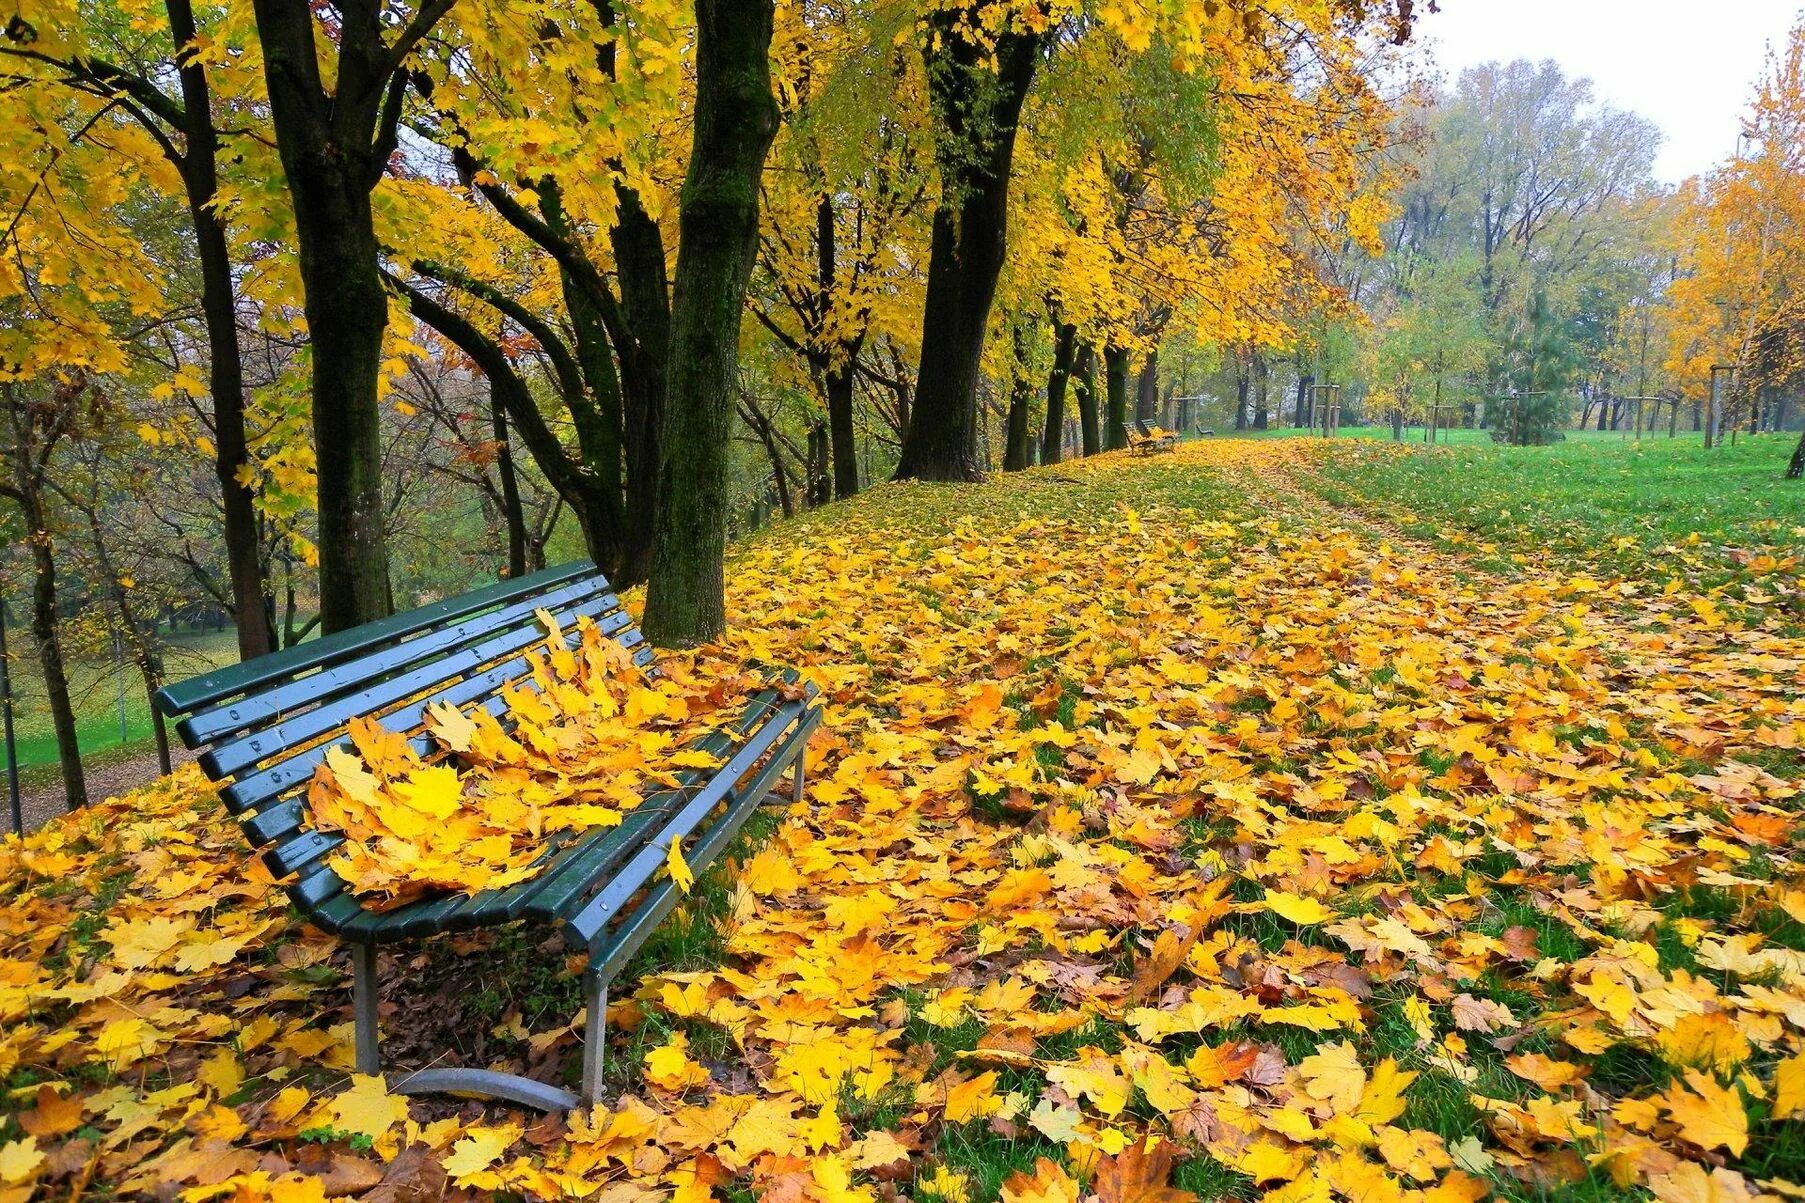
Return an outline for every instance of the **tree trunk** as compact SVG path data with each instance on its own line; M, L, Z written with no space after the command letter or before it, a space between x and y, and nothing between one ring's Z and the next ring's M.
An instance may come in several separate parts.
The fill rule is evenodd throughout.
M1099 409L1096 396L1095 365L1095 354L1091 345L1086 343L1077 350L1075 365L1076 395L1080 411L1082 454L1086 457L1098 454L1103 450Z
M741 316L756 251L759 181L780 116L770 88L769 52L774 20L774 0L697 0L696 91L691 159L680 196L680 238L672 310L670 401L665 417L652 558L643 629L658 646L691 646L718 636L725 628L723 563L725 554L727 462Z
M1013 356L1010 386L1010 401L1007 416L1005 451L1003 465L1004 471L1021 471L1029 467L1031 460L1030 411L1036 388L1028 374L1026 337L1020 324L1015 323L1011 331Z
M33 533L30 538L34 568L32 607L32 631L37 644L47 703L52 717L67 810L76 811L88 801L78 735L66 671L57 612L57 583L52 545L40 499L35 497L24 506L26 524Z
M254 0L273 123L294 212L311 355L313 436L315 442L322 630L328 634L382 617L392 610L384 520L382 448L377 389L389 307L380 274L370 195L387 164L406 76L391 73L379 8L358 6L356 19L348 15L338 24L337 73L330 93L322 82L309 0Z
M942 126L935 141L943 188L934 215L913 419L904 436L896 479L979 480L984 472L975 452L978 411L977 385L987 322L1005 252L1009 181L1018 119L1035 72L1045 34L1007 30L987 49L960 32L963 21L977 17L963 6L936 10L924 56L932 107Z
M671 383L672 302L666 279L664 246L661 231L632 189L618 188L617 222L611 233L627 330L615 334L615 348L621 357L627 477L624 581L635 582L646 579L651 567L660 472L665 459L662 441L668 431L667 413Z
M859 490L858 452L854 414L855 365L849 358L839 366L828 370L823 377L823 389L827 401L828 427L831 438L833 488L835 498L853 497Z
M1127 384L1129 357L1128 350L1112 345L1105 346L1104 358L1105 362L1107 413L1105 434L1108 450L1121 450L1128 446L1127 425Z
M1060 323L1056 325L1054 341L1054 358L1047 385L1047 413L1042 441L1041 464L1055 464L1061 462L1063 447L1065 419L1064 399L1075 353L1076 326L1068 323Z
M1310 404L1313 393L1314 377L1308 374L1300 374L1297 387L1295 419L1294 426L1302 428L1312 425L1310 415Z
M804 462L805 484L804 502L807 509L814 509L826 505L832 496L831 444L826 425L817 419L808 427Z
M1234 428L1238 431L1247 429L1249 417L1250 389L1250 376L1245 359L1237 354L1236 359L1236 379L1237 401L1234 419Z
M241 356L237 337L235 291L224 217L214 205L217 191L217 133L211 116L210 89L201 57L183 54L178 72L185 120L182 172L200 273L202 310L207 333L215 450L215 470L222 489L224 535L240 659L249 659L274 650L275 633L269 619L269 589L261 559L261 546L252 488L239 477L248 460ZM166 7L173 42L181 53L197 40L190 0L167 0Z
M508 535L508 553L507 576L516 579L527 573L527 529L511 452L505 409L492 393L490 403L491 415L497 447L497 464L504 514Z
M1146 356L1140 368L1137 378L1135 415L1137 420L1156 425L1160 423L1158 385L1158 353L1156 348Z
M1795 480L1805 477L1805 430L1802 430L1800 438L1795 448L1784 475L1784 479Z
M1268 392L1268 363L1263 355L1257 352L1253 355L1254 387L1254 429L1263 431L1268 429L1269 419Z

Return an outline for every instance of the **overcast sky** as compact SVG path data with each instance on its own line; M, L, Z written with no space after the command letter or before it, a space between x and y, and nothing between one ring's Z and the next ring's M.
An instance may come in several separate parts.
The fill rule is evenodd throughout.
M1436 60L1451 81L1462 67L1491 60L1554 58L1568 75L1590 77L1600 100L1641 113L1661 127L1666 137L1655 168L1670 183L1707 169L1733 151L1740 114L1761 69L1767 44L1782 45L1803 0L1718 0L1704 5L1695 0L1440 0L1437 14L1419 0L1420 32L1433 46Z

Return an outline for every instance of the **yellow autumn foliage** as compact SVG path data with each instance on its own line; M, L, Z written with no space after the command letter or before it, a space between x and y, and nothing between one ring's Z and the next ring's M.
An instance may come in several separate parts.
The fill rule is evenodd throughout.
M568 643L554 615L539 611L549 637L528 653L529 672L502 690L507 728L481 704L461 710L440 701L428 705L425 726L442 753L424 760L407 739L366 718L351 721L352 750L329 748L308 789L308 807L316 826L348 837L327 862L357 895L374 895L386 908L436 890L470 893L513 885L534 875L549 833L619 825L624 814L639 807L649 786L680 787L678 771L711 769L718 759L698 748L683 747L738 677L698 685L693 678L655 677L633 663L630 653L586 617L577 618L575 644Z

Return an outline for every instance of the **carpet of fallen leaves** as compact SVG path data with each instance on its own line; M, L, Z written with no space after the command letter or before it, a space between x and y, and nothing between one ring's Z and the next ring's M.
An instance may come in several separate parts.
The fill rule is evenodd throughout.
M1805 876L1799 867L1799 745L1805 742L1805 639L1758 614L1533 563L1507 578L1413 544L1300 488L1322 448L1297 441L1195 443L1153 460L1112 456L973 487L890 486L762 537L731 568L732 638L683 670L734 672L751 659L804 666L828 699L806 798L726 876L721 957L616 983L610 1098L591 1113L544 1117L454 1100L404 1099L351 1072L348 964L333 942L300 926L192 770L0 847L0 1196L419 1200L453 1195L791 1202L1184 1203L1193 1196L1304 1201L1653 1198L1679 1203L1802 1197L1805 1178ZM501 958L492 941L464 938L384 957L385 1038L393 1045L452 1003L431 975ZM528 1030L516 1005L487 1033L487 1063L567 1076L581 1049L566 1014Z

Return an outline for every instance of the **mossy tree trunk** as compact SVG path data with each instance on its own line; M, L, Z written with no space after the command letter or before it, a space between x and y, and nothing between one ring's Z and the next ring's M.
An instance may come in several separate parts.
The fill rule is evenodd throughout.
M1082 455L1086 457L1098 454L1103 450L1099 409L1097 401L1095 371L1095 351L1087 342L1077 351L1074 369L1076 397L1080 413Z
M1053 364L1048 376L1046 419L1042 441L1041 462L1045 464L1055 464L1061 461L1063 450L1065 414L1064 399L1075 355L1076 327L1069 323L1057 323L1055 331Z
M185 136L180 166L189 213L196 238L196 256L200 274L202 311L207 334L216 472L221 487L224 535L239 656L246 660L275 650L275 634L271 620L273 596L262 563L261 538L252 489L241 476L248 462L242 362L238 341L235 289L224 215L216 208L218 136L211 114L210 88L204 64L197 54L184 58L177 74L182 94L181 125ZM179 49L196 43L196 25L190 0L166 0L172 40Z
M1003 467L1005 471L1022 471L1031 465L1030 411L1037 389L1028 372L1029 351L1026 333L1019 321L1011 326L1012 354L1009 407L1007 412L1005 448Z
M1127 425L1127 401L1129 366L1129 351L1110 343L1104 353L1106 380L1107 414L1105 433L1107 450L1121 450L1128 446Z
M759 180L780 116L771 90L769 51L774 19L774 0L697 0L696 95L691 158L680 196L680 238L672 304L668 402L664 423L650 573L643 630L657 646L690 646L715 637L725 629L723 568L727 517L726 474L741 316L756 251Z
M320 561L321 630L330 633L382 617L392 610L384 520L383 477L378 383L388 311L370 198L398 144L397 132L409 81L403 62L450 4L424 5L389 43L382 6L361 3L340 8L331 87L322 75L310 0L252 0L263 53L271 116L296 222L304 310L309 326Z
M943 189L933 219L919 369L911 421L905 433L895 478L952 481L979 480L985 472L976 452L980 363L988 317L1005 254L1009 180L1020 112L1040 59L1045 35L1010 28L995 37L993 46L981 46L963 32L967 22L978 23L971 6L958 5L938 10L928 19L932 29L924 56L931 106L939 124L935 143Z

